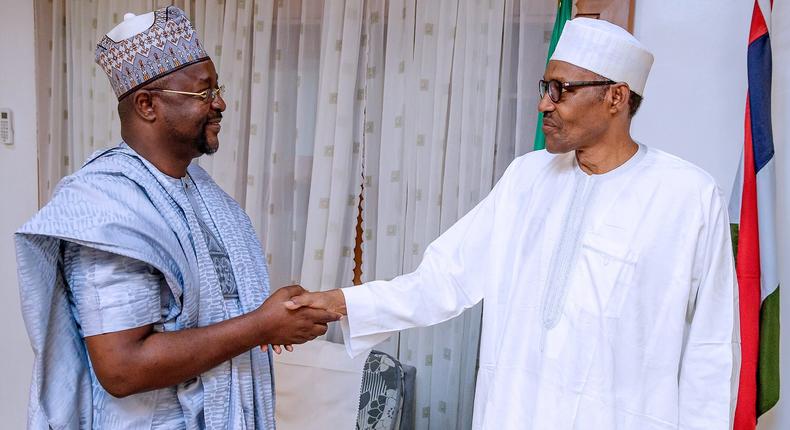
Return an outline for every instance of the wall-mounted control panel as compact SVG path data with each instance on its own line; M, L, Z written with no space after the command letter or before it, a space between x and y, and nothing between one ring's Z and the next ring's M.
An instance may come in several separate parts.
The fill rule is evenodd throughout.
M13 145L14 138L13 137L13 122L12 113L10 109L0 108L0 143L7 145Z

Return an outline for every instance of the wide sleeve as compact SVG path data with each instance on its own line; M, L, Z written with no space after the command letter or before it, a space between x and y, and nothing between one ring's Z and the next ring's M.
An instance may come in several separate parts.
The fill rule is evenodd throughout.
M738 300L738 292L728 219L720 191L716 188L711 196L700 239L695 257L695 292L691 297L687 317L687 334L680 365L679 382L679 429L731 429L736 401L740 364L740 346Z
M84 337L136 328L161 322L163 318L163 292L168 288L162 274L151 266L138 260L70 242L67 242L64 251L64 273L76 318L81 328Z
M510 183L514 181L515 161L488 196L427 247L421 263L414 272L397 277L390 281L374 281L359 286L341 289L345 297L348 316L340 322L349 355L355 356L374 346L400 330L437 324L457 316L483 299L487 273L492 267L487 263L498 207L502 207Z

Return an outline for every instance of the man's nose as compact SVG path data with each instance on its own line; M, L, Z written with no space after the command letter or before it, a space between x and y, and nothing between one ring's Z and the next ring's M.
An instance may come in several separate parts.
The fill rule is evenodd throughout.
M540 98L538 106L538 111L542 113L545 112L549 112L555 110L556 107L554 103L550 98L547 91L542 98Z
M212 107L222 112L226 109L226 104L222 96L218 94L212 101Z

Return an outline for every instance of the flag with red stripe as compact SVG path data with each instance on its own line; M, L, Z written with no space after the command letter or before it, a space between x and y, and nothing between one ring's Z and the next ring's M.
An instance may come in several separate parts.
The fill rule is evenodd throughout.
M759 1L755 1L752 18L747 57L748 73L748 91L746 100L744 146L738 183L733 191L731 218L740 224L736 228L736 266L739 289L742 359L734 430L752 430L756 428L757 418L776 404L779 397L779 280L777 262L776 199L775 160L771 121L771 93L772 71L771 48L767 16L770 20L770 7L762 8Z

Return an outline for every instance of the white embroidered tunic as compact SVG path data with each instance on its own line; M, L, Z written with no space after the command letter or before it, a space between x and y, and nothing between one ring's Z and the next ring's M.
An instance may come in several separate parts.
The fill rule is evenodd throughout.
M349 317L342 323L349 353L354 355L380 342L397 330L440 323L484 299L483 321L473 427L477 429L730 429L737 389L740 354L736 281L725 201L711 177L697 167L668 154L642 145L630 161L603 175L587 175L578 166L574 153L553 155L541 150L516 159L486 198L429 246L417 271L388 281L377 281L344 290Z

